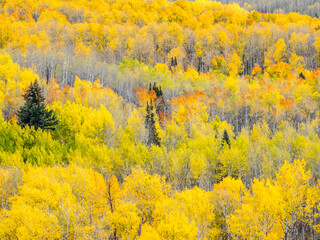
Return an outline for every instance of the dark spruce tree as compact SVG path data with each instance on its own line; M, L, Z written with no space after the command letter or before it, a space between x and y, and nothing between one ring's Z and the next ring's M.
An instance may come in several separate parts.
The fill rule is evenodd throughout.
M165 110L164 107L165 107L165 103L161 87L162 86L158 87L155 82L151 90L154 90L156 94L156 97L154 105L155 105L157 115L160 122L161 126L163 126L163 123L161 115L163 115ZM150 89L151 87L151 82L150 84Z
M27 126L31 127L32 125L36 130L39 128L44 130L49 129L54 130L55 128L54 126L58 124L58 121L52 110L48 111L44 103L44 97L42 96L41 89L36 79L35 82L30 85L27 91L23 96L26 103L17 111L18 124L23 128Z
M306 79L303 73L301 72L300 71L299 78L302 78L304 81Z
M153 110L154 109L152 101L151 100L150 105L148 101L147 104L146 111L147 113L145 119L145 124L147 131L147 145L150 146L151 146L151 144L159 146L161 145L161 140L159 136L158 137L158 133L156 130L155 124L155 120Z
M222 145L223 147L225 143L226 144L229 146L230 149L231 143L230 145L230 141L227 130L225 128L223 135L222 141Z
M174 68L177 67L178 63L177 62L177 58L175 57L174 59L172 56L170 64L170 69L172 72Z

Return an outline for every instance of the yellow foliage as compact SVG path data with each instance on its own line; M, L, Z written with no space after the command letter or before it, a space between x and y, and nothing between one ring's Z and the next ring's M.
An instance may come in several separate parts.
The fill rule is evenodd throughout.
M273 56L275 62L277 63L282 61L285 56L286 49L286 45L283 39L280 38L275 44L275 50Z
M262 70L260 66L259 65L255 63L255 65L252 71L252 75L256 75L260 74Z
M246 239L252 238L255 239L279 239L284 237L283 225L280 223L283 215L283 207L284 207L280 190L278 187L273 185L269 179L260 181L255 180L252 186L252 194L247 192L244 197L244 202L239 209L237 209L233 215L228 219L228 223L230 226L230 230L234 235L239 235Z
M306 163L302 160L296 160L291 164L287 162L281 167L279 172L277 175L277 180L274 184L281 189L280 190L284 203L283 212L284 210L284 217L281 219L283 224L285 223L286 227L290 227L294 222L298 220L302 220L306 215L312 214L314 203L318 201L316 196L317 194L317 187L309 187L309 182L312 177L310 171L306 171L305 168Z
M105 213L106 209L104 198L105 184L103 177L91 169L85 169L70 165L68 168L61 167L51 168L38 168L30 169L23 177L24 184L19 190L19 194L10 199L12 206L12 210L4 212L8 216L4 221L0 222L1 229L0 236L5 236L9 238L31 239L40 238L46 239L55 238L59 238L63 235L69 236L74 235L80 238L86 238L94 235L94 227L102 234L107 234L104 229L104 225L107 221ZM93 227L90 222L91 218L97 224ZM94 200L91 196L95 196Z
M232 77L234 77L240 73L238 72L242 72L241 66L242 68L242 63L241 59L237 53L233 53L231 57L227 59L227 70L228 74Z

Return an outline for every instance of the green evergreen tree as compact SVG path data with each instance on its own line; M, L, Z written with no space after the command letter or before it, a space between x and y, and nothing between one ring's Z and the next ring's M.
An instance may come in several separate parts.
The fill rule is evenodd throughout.
M150 105L147 101L146 113L147 112L145 119L145 123L147 131L147 145L150 146L153 144L159 146L161 145L161 140L159 136L158 137L158 132L156 131L154 114L153 109L153 104L151 100Z
M172 70L174 67L174 59L172 58L171 57L170 68L169 68L172 72Z
M55 128L54 126L58 124L58 121L52 110L48 111L44 103L44 98L41 92L41 89L36 79L35 82L30 85L27 91L23 96L26 103L18 110L17 115L18 119L18 123L21 127L30 126L28 127L34 126L35 130L39 128L44 130L49 129L54 130Z
M160 124L163 125L162 118L161 119L161 114L164 114L165 108L164 110L165 104L165 103L161 87L162 86L158 87L155 82L154 83L152 90L154 90L156 94L156 97L154 105L155 105L157 115L159 120L160 120ZM151 85L150 86L151 88Z
M229 149L231 145L227 130L225 128L223 135L222 141L222 145L223 147L225 143L226 144L229 146Z
M146 113L147 113L145 117L145 127L148 129L149 124L150 120L150 109L149 102L147 102Z
M177 62L177 58L175 57L174 59L173 57L171 58L170 67L169 65L171 72L173 69L173 68L177 67L178 63Z
M177 58L175 56L174 61L174 67L177 67L178 63L177 62Z

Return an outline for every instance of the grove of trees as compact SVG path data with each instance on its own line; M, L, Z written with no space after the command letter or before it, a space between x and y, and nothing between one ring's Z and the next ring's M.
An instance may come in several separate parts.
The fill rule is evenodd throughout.
M226 5L206 0L169 2L165 0L54 0L0 1L0 239L266 239L318 239L320 235L320 153L320 19L297 13L261 13L233 4Z

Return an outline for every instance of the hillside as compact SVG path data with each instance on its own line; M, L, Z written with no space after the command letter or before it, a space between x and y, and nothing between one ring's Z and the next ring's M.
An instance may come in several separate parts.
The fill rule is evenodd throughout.
M219 0L218 2L225 4L236 3L243 7L244 7L250 10L255 10L264 13L280 13L280 12L284 13L297 12L301 14L304 14L319 18L320 3L316 0L258 0L260 1L252 0L237 0L233 1L229 0Z
M0 164L0 239L261 239L318 239L319 235L320 121L320 19L297 13L269 13L254 6L249 7L202 0L195 1L137 0L34 0L0 1ZM58 121L47 128L30 123L50 121L44 112L53 114Z

